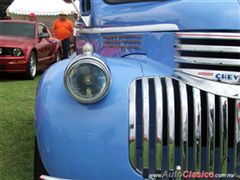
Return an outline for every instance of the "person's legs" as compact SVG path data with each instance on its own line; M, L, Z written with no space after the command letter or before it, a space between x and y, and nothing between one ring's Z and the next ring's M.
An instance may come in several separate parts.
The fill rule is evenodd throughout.
M74 36L74 51L76 51L76 36Z
M63 40L62 41L63 55L63 59L69 58L68 57L70 47L70 43L68 38Z

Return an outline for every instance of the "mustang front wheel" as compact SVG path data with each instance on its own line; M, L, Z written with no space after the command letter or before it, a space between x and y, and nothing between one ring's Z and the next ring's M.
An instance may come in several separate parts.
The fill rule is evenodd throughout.
M35 78L37 69L37 59L36 54L32 51L30 54L28 61L26 75L27 79L31 79L33 80Z

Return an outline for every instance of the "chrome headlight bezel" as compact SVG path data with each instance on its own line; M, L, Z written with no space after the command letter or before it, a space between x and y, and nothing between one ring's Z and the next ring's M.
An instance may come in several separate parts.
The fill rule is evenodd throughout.
M68 66L65 71L64 78L64 83L66 88L71 96L79 102L85 104L95 103L99 101L105 97L108 93L111 82L111 74L109 69L105 62L100 59L100 58L90 55L88 56L77 56ZM90 65L98 68L102 71L105 76L106 80L104 84L104 86L101 90L96 96L92 97L87 97L79 96L81 95L75 93L70 84L71 77L70 76L71 71L75 70L73 69L79 67L82 65Z

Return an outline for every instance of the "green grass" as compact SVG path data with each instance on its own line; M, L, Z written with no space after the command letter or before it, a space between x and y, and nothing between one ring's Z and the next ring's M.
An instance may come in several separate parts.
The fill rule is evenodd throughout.
M1 77L0 80L0 180L7 180L20 179L28 180L33 179L33 165L34 143L34 107L35 95L37 86L40 76L36 77L35 81L28 80L24 80L15 76L11 76L9 77Z

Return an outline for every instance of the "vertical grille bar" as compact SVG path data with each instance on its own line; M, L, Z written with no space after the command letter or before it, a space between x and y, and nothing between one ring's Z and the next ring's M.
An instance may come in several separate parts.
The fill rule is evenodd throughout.
M223 97L220 97L220 157L221 173L227 173L227 168L228 150L228 105L227 98Z
M182 170L187 170L188 168L188 103L187 92L186 85L180 82L179 83L180 93L181 113L181 164Z
M148 79L147 77L143 77L142 80L143 100L143 175L146 179L148 177L149 161L149 130L150 124L149 126L150 120L149 115L150 117L149 108L149 86Z
M136 167L136 81L133 81L130 86L130 90L129 95L130 95L129 106L130 107L129 112L130 125L129 129L130 129L129 135L130 135L129 139L130 143L130 159L133 166L134 167Z
M208 152L207 159L207 164L208 172L214 172L215 148L215 96L212 94L208 93L207 96L207 154Z
M163 103L162 90L162 86L160 77L155 77L154 79L155 89L155 93L156 111L156 169L157 173L160 173L162 169L162 163L163 145Z
M175 107L174 92L172 80L171 78L166 78L167 99L167 103L168 127L168 167L169 171L174 171L175 161Z
M200 91L199 89L193 88L193 94L194 112L194 129L193 133L194 143L194 170L197 171L201 171L201 106Z
M235 121L235 143L234 148L235 150L234 157L235 155L234 160L235 175L238 177L240 177L240 171L239 173L240 165L240 100L238 100L236 101L235 118L236 118ZM237 171L238 168L238 173Z

